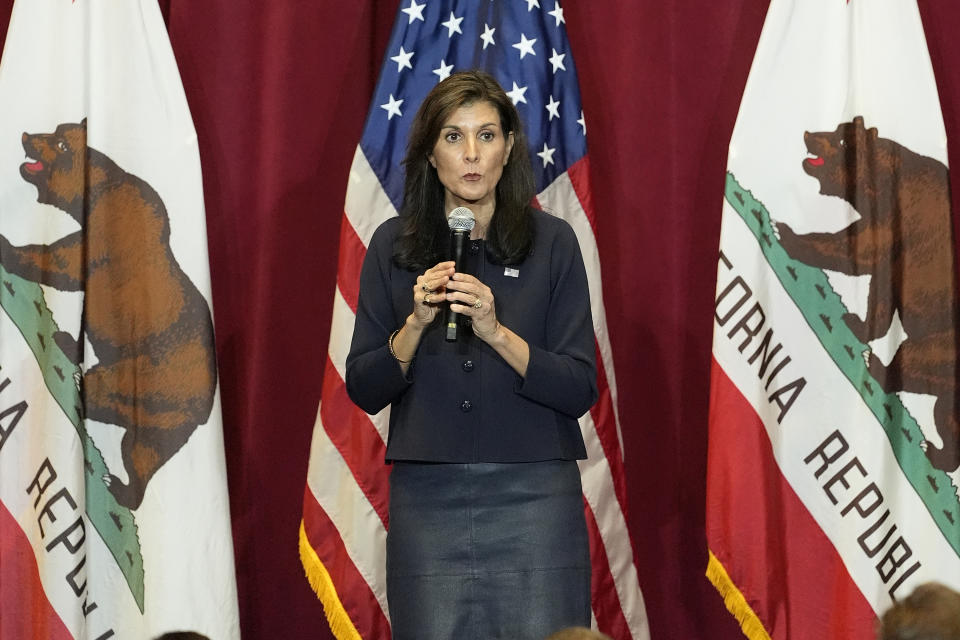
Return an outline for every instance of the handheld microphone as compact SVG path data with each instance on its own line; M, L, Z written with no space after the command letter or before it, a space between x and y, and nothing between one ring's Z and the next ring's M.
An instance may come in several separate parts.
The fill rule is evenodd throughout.
M471 232L475 225L475 217L472 211L465 207L457 207L451 211L447 219L450 230L449 252L448 257L455 262L455 270L460 271L462 258ZM451 310L448 303L446 310L446 341L452 342L457 340L458 313Z

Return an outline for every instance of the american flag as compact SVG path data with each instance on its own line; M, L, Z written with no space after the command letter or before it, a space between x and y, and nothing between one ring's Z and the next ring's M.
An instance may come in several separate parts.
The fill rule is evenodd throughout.
M300 536L300 552L309 578L323 603L331 627L338 638L386 638L390 635L385 583L385 542L388 525L388 467L384 463L389 409L371 417L350 402L344 386L345 363L354 324L360 271L368 242L376 228L400 209L404 178L402 166L409 127L424 96L454 70L481 68L493 73L519 110L529 141L540 207L568 221L577 232L588 275L598 358L599 401L580 421L589 457L580 463L593 569L593 612L598 628L617 639L650 637L627 526L623 449L616 408L616 385L603 303L599 258L593 230L598 221L591 206L585 120L562 7L552 0L404 0L401 4L359 146L353 159L342 220L337 288L321 399L313 437Z

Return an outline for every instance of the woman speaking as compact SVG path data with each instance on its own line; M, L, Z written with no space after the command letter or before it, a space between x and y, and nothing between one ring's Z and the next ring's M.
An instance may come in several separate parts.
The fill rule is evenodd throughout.
M590 560L577 460L587 457L577 419L597 400L595 350L586 273L575 234L567 223L532 207L535 183L518 114L510 98L489 73L471 71L453 74L428 93L414 119L405 160L405 189L400 215L383 223L372 236L362 270L355 328L346 367L346 386L352 400L369 414L391 406L386 458L392 463L387 548L387 597L394 640L505 639L539 640L566 626L590 626ZM461 259L450 260L450 213L460 227L472 227ZM457 323L455 340L447 335L447 322Z

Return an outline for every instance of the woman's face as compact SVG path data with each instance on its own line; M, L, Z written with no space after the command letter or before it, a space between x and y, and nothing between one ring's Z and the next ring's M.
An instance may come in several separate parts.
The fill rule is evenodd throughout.
M457 206L466 205L475 208L488 208L491 215L495 204L495 189L509 156L514 141L512 132L507 135L501 130L499 113L494 105L485 100L461 106L451 114L444 124L432 151L428 157L446 191L445 206L447 211Z

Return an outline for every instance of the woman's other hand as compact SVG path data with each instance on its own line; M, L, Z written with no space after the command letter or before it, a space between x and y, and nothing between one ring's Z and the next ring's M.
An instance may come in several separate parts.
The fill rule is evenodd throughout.
M421 328L425 327L433 321L440 309L440 303L446 299L446 288L455 271L453 261L445 261L436 265L417 277L413 290L414 303L413 308L413 320Z
M474 335L488 343L496 335L499 325L496 314L494 297L490 288L475 277L465 273L455 272L446 284L446 300L450 302L450 310L471 317Z

